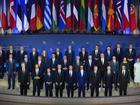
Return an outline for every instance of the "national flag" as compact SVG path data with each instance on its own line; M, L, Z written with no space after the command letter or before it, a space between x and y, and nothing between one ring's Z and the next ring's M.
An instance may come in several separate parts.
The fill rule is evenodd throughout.
M73 0L73 10L72 19L73 27L73 31L78 31L78 30L79 22L78 24L79 19L78 15L79 1L77 0Z
M85 0L80 0L80 32L82 32L86 30L86 23L85 10Z
M59 29L60 31L64 31L66 23L66 19L65 16L66 18L65 11L65 2L64 1L66 0L60 0L60 5L59 18Z
M10 4L9 13L9 21L8 26L12 29L16 27L16 23L15 10L14 11L15 4L14 0L10 0Z
M31 31L35 31L36 29L36 9L35 0L31 0L30 3L31 7L31 11L30 24L30 29Z
M113 0L109 0L108 14L107 19L107 27L109 32L115 31L114 30L114 5Z
M15 10L16 24L16 29L13 30L15 34L16 33L20 33L22 30L22 19L21 21L22 17L21 13L22 15L21 10L21 5L20 0L15 0Z
M106 9L107 11L106 4L106 0L102 0L102 15L101 19L102 23L102 31L105 31L106 29Z
M72 28L72 14L71 7L72 9L71 5L72 6L71 4L71 0L67 0L66 13L66 28L67 30L71 30Z
M36 26L37 30L41 30L39 29L43 28L43 0L36 0Z
M115 29L116 31L120 31L121 30L122 20L122 0L115 0Z
M6 0L2 0L2 13L1 18L2 22L1 20L2 28L5 30L7 27L7 21L6 8Z
M134 4L131 4L130 7L130 26L131 32L137 31L136 30L136 21L135 8Z
M94 24L94 30L97 31L100 29L99 15L99 9L98 4L98 0L94 0L94 12L93 16Z
M94 22L93 24L93 10L92 12L93 6L93 0L88 0L88 22L87 29L90 31L93 26Z
M2 15L1 17L2 11L2 5L0 3L0 29L2 27L1 22L1 21Z
M51 0L45 0L44 14L44 24L45 30L50 30L52 27L51 12Z
M56 0L52 0L52 30L55 31L56 31L57 27L57 19L56 6Z
M27 31L29 28L29 23L27 17L27 11L28 7L27 9L28 0L20 0L22 5L21 5L22 19L22 29L23 31Z
M138 14L138 28L140 31L140 1L139 1Z
M130 27L129 23L130 25L129 20L130 22L129 15L129 0L123 0L123 5L122 18L122 29L124 33L129 33L127 32L129 31L125 32L125 31L130 29Z

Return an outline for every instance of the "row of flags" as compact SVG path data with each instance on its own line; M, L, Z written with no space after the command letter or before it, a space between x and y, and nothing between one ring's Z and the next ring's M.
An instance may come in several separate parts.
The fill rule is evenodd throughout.
M62 32L66 30L67 31L81 31L79 32L89 31L93 30L97 32L100 31L107 31L111 32L116 31L120 32L121 31L127 34L132 33L136 30L137 26L140 31L140 3L139 1L138 12L138 19L136 16L135 10L135 6L130 2L133 0L1 0L0 7L0 26L3 30L12 29L12 32L15 33L25 32L29 30L33 32L36 31L43 29L47 31L48 31L52 30L53 32L58 31Z

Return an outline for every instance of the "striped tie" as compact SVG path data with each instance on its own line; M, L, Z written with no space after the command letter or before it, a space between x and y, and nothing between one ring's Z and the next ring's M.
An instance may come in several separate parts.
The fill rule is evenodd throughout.
M50 30L52 25L51 16L50 4L50 0L45 0L45 4L44 13L44 26L46 30Z

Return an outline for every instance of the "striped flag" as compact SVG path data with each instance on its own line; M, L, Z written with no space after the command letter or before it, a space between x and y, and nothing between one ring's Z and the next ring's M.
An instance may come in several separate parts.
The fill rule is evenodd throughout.
M85 0L81 0L80 5L80 32L81 32L85 31L86 27L86 23L85 10Z
M7 23L6 10L6 0L2 0L2 14L1 18L2 22L1 20L2 28L5 30L7 27Z
M121 30L122 20L122 0L116 0L115 3L115 29L116 31L120 31Z
M138 28L140 32L140 1L139 1L138 14Z
M99 31L100 27L99 17L99 13L98 0L94 0L94 12L93 16L94 24L94 29L95 31Z
M2 15L1 17L2 11L2 6L0 2L0 29L2 27L1 22L1 21Z
M52 30L55 31L56 31L57 27L57 19L56 6L56 0L53 0L52 5Z
M37 30L41 30L39 29L43 28L43 0L36 0L36 26Z
M9 27L12 29L16 27L16 20L14 8L15 4L14 0L10 0L10 4L9 13Z
M78 31L78 27L79 23L78 22L79 20L78 13L79 1L77 0L73 0L73 13L72 18L73 16L72 20L73 24L73 31Z
M31 7L31 11L30 24L30 29L31 31L35 31L36 29L36 16L35 12L36 14L36 9L34 8L36 8L35 4L35 0L31 0L30 3Z
M45 4L44 13L44 24L45 30L50 30L52 27L51 12L51 0L45 0Z
M59 18L59 29L60 31L64 31L66 23L65 14L65 4L64 0L60 0L60 5Z
M93 6L92 8L93 4L93 0L88 0L88 22L87 29L90 31L93 26L94 22L93 24L93 10L92 12Z
M20 0L22 5L21 5L22 19L22 29L23 31L27 31L29 28L29 23L27 17L27 6L28 0Z
M122 29L124 33L125 34L129 34L130 25L128 24L130 24L129 21L130 21L129 16L129 0L123 0L123 5L122 18L123 22L122 20Z
M136 20L135 9L134 4L131 4L130 7L130 27L132 34L135 30L136 32Z
M109 0L108 14L107 23L107 27L109 32L115 31L114 30L114 5L113 0Z
M102 15L101 19L102 23L102 31L105 31L106 29L106 9L107 11L106 6L106 0L102 0Z
M71 0L67 0L66 14L66 28L67 30L71 30L72 28L72 17L71 4Z

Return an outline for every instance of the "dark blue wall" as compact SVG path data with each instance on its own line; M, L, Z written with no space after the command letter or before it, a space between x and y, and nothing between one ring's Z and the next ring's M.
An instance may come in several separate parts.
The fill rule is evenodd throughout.
M127 45L131 42L136 49L138 55L140 52L140 37L138 36L128 36L104 35L93 35L87 34L89 35L84 34L78 35L80 34L66 34L68 35L62 34L51 34L47 35L43 34L41 35L20 35L14 36L16 35L10 36L1 36L0 39L0 45L5 46L11 45L11 44L15 46L19 46L21 45L25 46L27 50L31 50L32 46L33 47L37 48L39 52L43 49L46 49L50 54L50 49L56 50L54 49L57 47L59 47L63 53L65 51L68 45L72 45L74 49L77 53L76 54L79 52L79 48L84 47L90 52L92 50L93 50L97 42L101 46L101 50L104 50L107 45L110 44L114 49L115 44L119 42L122 46L124 49L129 46Z

